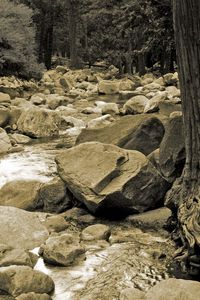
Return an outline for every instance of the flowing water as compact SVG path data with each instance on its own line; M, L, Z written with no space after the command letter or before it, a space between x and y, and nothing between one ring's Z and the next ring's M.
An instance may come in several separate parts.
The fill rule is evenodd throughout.
M61 139L49 140L42 140L39 142L33 142L32 144L24 146L24 150L20 152L11 153L5 155L0 158L0 188L6 183L15 180L37 180L42 182L46 182L55 177L57 170L55 160L55 156L59 153L60 149L57 148L57 145L64 142L69 147L71 140L70 138Z
M104 249L95 249L95 246L86 252L86 260L80 261L75 265L67 267L62 267L52 266L44 264L43 259L39 258L38 262L35 268L49 275L54 280L55 286L55 291L52 297L53 300L110 300L119 299L121 291L127 288L135 287L143 291L147 291L153 285L169 276L166 270L166 260L155 260L154 253L159 249L168 255L169 245L167 239L162 237L144 233L138 229L130 228L120 233L126 236L128 232L133 236L135 232L134 238L131 242L115 243L111 245L104 246ZM120 227L116 226L115 230L120 231Z

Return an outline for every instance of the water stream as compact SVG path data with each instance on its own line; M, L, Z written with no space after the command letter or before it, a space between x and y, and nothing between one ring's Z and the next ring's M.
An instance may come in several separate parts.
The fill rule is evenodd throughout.
M37 180L43 182L47 182L55 176L57 170L55 160L55 155L59 153L60 149L55 148L63 139L56 139L54 140L37 142L33 142L32 144L24 146L24 150L20 152L11 153L5 155L0 158L0 188L6 183L15 180Z

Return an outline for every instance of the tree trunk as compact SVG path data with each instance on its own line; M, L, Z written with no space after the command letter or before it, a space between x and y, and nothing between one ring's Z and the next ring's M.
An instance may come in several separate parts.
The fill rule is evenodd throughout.
M77 33L78 9L78 1L72 0L67 0L68 15L69 27L69 34L70 52L70 63L72 68L78 68L79 66L78 48L77 45Z
M186 161L182 177L182 182L180 192L180 200L178 204L178 216L180 236L184 245L187 250L187 257L195 254L199 254L200 238L200 34L199 30L200 26L200 2L196 0L174 0L173 2L175 38L176 42L178 64L181 94L182 101L183 119L185 135Z
M143 53L139 53L138 56L138 68L139 76L141 76L145 74L146 73L145 64L145 54Z
M44 55L44 59L45 65L48 70L51 68L52 57L53 47L53 24L51 24L47 30L46 35L46 39Z

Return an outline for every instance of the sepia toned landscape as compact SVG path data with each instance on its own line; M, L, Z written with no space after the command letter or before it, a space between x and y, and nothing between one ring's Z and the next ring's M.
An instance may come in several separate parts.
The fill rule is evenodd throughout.
M194 0L101 0L54 0L0 0L0 300L200 300L200 200L199 196L200 144L200 48L199 39L200 17L200 4Z

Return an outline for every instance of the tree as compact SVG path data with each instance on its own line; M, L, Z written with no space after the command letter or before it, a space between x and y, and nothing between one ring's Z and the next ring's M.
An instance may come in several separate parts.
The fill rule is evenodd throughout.
M200 256L200 34L199 30L200 26L200 2L196 0L174 0L173 6L174 16L174 24L176 45L179 73L180 85L182 102L183 120L185 136L186 163L178 186L174 188L170 196L177 204L177 215L179 223L178 231L183 244L183 257L184 261L189 262L194 258L194 254ZM200 264L200 259L195 256L199 264Z
M36 57L35 30L33 25L32 18L33 13L31 9L30 9L24 5L11 2L7 0L1 0L0 13L0 75L6 75L13 74L25 77L36 77L40 76L41 67L38 65Z
M69 33L69 37L70 55L70 59L71 67L73 68L77 68L79 67L79 63L78 42L78 32L79 14L79 10L80 0L66 0L67 7L68 13L68 19Z

